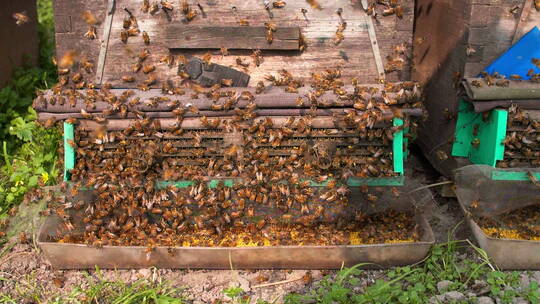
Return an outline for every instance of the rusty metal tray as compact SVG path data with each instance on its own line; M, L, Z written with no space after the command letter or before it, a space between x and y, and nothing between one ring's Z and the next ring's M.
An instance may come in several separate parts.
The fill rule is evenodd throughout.
M503 270L518 270L522 269L535 270L540 270L540 241L535 241L492 238L485 234L479 226L470 216L467 216L467 221L473 233L481 248L485 250L492 262L499 268Z
M39 231L38 243L54 269L93 269L97 267L104 269L145 268L154 266L159 268L222 269L333 269L355 265L359 263L372 263L371 268L384 268L411 264L420 261L426 257L435 240L433 232L426 219L418 215L418 223L422 233L420 242L388 244L331 246L285 246L263 247L238 247L234 248L216 247L158 247L148 253L145 247L129 246L122 247L114 246L105 246L101 248L96 248L85 245L48 242L47 237L55 234L59 227L61 221L55 216L50 216L45 221Z
M459 201L460 207L465 215L467 222L473 233L473 234L479 245L488 255L491 261L499 268L503 270L519 270L523 269L532 270L540 270L540 241L533 241L512 239L494 238L485 234L480 227L466 210L463 204ZM457 196L459 200L459 193Z

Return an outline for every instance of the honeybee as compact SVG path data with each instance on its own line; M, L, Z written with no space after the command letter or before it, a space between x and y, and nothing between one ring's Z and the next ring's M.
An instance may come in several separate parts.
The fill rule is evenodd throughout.
M82 17L85 22L89 25L91 26L97 24L97 20L95 16L89 11L87 10L82 13Z
M512 74L511 76L510 74L510 79L515 80L522 80L522 77L521 76L516 74Z
M128 37L129 36L135 36L139 35L140 31L138 28L131 28L127 30Z
M536 67L540 68L540 59L536 58L532 58L531 61ZM540 0L536 0L539 1L540 1Z
M142 37L145 44L148 45L150 44L150 38L147 32L145 31L142 32Z
M122 42L125 43L127 43L129 35L128 34L127 30L123 29L122 29L120 33L120 37Z
M61 68L66 68L70 67L74 64L77 57L78 56L76 52L72 50L68 51L67 51L58 63L58 66Z
M133 73L137 73L142 68L142 64L141 62L137 62L137 63L133 65L132 69Z
M264 61L264 59L262 55L262 51L260 50L254 50L251 55L251 58L252 56L254 62L257 67Z
M276 25L273 23L265 22L266 34L266 39L269 44L271 44L273 41L273 31L274 33L277 29Z
M238 23L242 26L249 26L250 24L248 20L244 19L240 19L239 21L238 19Z
M167 10L172 11L174 8L172 4L165 0L161 0L161 2L160 2L163 9Z
M148 13L150 9L150 1L148 0L143 0L143 5L142 3L141 11L145 13Z
M281 8L285 7L286 3L285 1L273 1L273 7L276 8Z
M249 67L250 63L249 62L245 62L241 59L243 58L237 57L236 60L236 64L243 67L247 67L245 68Z
M534 4L537 11L540 11L540 0L534 0Z
M222 57L230 55L229 54L229 52L227 48L223 47L222 48L221 46L220 51L222 55Z
M29 22L30 20L30 19L27 15L26 11L24 11L19 13L15 13L11 16L16 20L16 25L19 26L20 26Z
M346 28L347 24L346 22L340 22L337 29L335 36L334 43L335 45L339 45L344 39L344 35L343 33Z
M89 26L88 31L84 34L84 38L85 37L91 40L97 39L96 38L97 36L96 31L96 27L94 26Z
M135 77L134 76L130 76L126 75L127 76L122 76L122 80L125 82L131 83L135 81Z
M222 85L227 86L232 86L233 84L233 80L231 79L222 79L221 82Z
M82 67L86 72L87 73L91 74L93 72L94 64L85 58L84 57L81 61L81 65Z
M155 65L149 64L148 65L144 65L143 69L143 73L148 74L154 71L155 71L156 68Z
M312 8L320 10L322 9L321 5L315 0L306 0L307 3L310 4Z
M264 92L265 88L264 82L263 81L259 81L256 86L255 94L256 92L256 94L260 94Z
M475 87L479 88L483 86L481 81L477 80L473 80L472 82L471 80L471 85Z
M72 82L75 83L79 83L82 79L82 75L81 73L77 73L73 75L72 78Z

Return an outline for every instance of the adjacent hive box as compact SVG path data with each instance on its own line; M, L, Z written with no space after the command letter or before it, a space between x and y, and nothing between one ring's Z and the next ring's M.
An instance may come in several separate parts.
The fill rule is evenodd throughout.
M415 61L414 79L425 84L426 108L429 114L428 119L419 131L418 143L429 160L442 174L451 175L452 170L464 164L451 155L459 103L459 98L456 93L461 77L475 77L486 67L503 53L524 34L540 23L540 14L534 7L534 1L518 0L442 0L438 1L418 0L416 5L414 49Z

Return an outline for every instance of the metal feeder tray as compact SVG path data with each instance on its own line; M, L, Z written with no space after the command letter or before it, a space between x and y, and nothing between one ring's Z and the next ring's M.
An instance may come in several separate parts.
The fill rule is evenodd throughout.
M370 268L385 268L417 263L426 257L435 240L433 232L426 219L422 216L417 216L417 221L422 233L420 242L385 244L329 246L290 246L258 247L156 247L152 252L146 252L146 247L140 246L104 246L100 248L90 247L83 244L73 244L52 242L48 241L48 236L54 235L59 229L61 222L57 216L49 216L39 230L38 243L54 269L93 269L97 267L104 269L144 268L153 267L163 268L218 269L339 269L343 267L350 267L360 263L371 263Z

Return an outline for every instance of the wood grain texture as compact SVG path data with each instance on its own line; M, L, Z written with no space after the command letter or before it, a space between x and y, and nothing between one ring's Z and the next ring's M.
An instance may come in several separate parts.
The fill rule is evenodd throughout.
M300 31L299 27L278 27L273 34L273 39L272 43L267 42L266 34L267 30L265 27L227 26L191 26L179 23L175 23L168 26L165 30L163 38L163 43L170 49L219 49L223 47L229 49L250 49L273 50L299 50L300 44Z
M286 69L300 80L309 81L312 72L320 72L330 68L341 68L344 82L356 77L360 83L377 83L377 72L364 18L360 4L345 0L321 2L322 10L312 9L306 1L288 1L285 8L272 10L274 18L269 18L262 1L256 0L231 0L224 3L213 1L199 1L204 8L206 19L200 14L190 22L186 22L177 1L171 2L176 6L173 11L166 14L161 9L153 15L140 11L142 1L134 0L117 0L116 11L114 16L108 53L105 66L104 81L118 88L131 88L137 85L122 82L121 78L125 75L134 75L137 83L149 76L142 73L132 74L131 68L137 61L137 55L144 49L148 49L151 53L145 64L156 64L157 87L170 78L176 85L182 81L177 75L177 63L171 67L159 60L168 55L191 57L195 56L202 57L209 50L194 50L178 49L170 51L165 38L168 27L179 22L188 26L212 27L219 26L239 26L239 20L244 19L249 22L250 27L264 27L264 22L271 22L280 27L298 27L305 39L308 48L303 52L287 51L263 50L264 62L258 67L253 64L250 55L252 50L231 50L229 56L222 56L218 50L211 51L212 62L243 70L251 75L250 86L254 86L268 74L276 74L279 69ZM100 42L84 40L83 36L88 28L80 16L84 10L91 10L101 22L105 16L106 0L83 1L79 0L56 0L55 5L57 15L71 16L71 33L56 34L59 53L74 49L96 61ZM386 57L394 54L393 46L405 43L411 56L414 0L401 0L404 11L403 20L393 16L382 17L382 10L374 22L383 60L386 64ZM122 8L128 8L137 19L140 30L148 33L151 40L150 45L145 45L141 35L130 37L125 45L120 39L123 21L127 14ZM334 37L341 18L335 13L338 8L343 8L343 19L347 24L344 34L345 38L338 46L334 42ZM386 78L390 81L401 81L410 80L410 66L408 61L403 71L390 73ZM237 56L250 63L249 67L243 68L236 65ZM193 10L199 11L195 1L189 0ZM302 8L307 10L306 17L300 12ZM101 24L97 34L102 36Z

